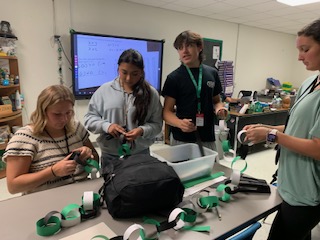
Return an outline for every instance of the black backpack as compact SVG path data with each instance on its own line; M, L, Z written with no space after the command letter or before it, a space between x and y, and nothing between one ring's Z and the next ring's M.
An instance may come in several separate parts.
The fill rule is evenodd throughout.
M122 159L114 159L104 168L103 175L105 181L100 190L100 194L107 205L108 210L111 216L115 218L126 218L140 216L149 213L158 213L162 211L169 211L173 209L182 201L184 192L184 187L174 169L166 163L159 160L147 154L135 154L137 155L128 156Z

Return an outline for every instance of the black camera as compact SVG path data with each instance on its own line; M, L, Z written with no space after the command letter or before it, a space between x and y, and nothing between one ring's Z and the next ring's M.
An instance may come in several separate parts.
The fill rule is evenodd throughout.
M80 160L80 155L81 153L76 151L74 152L72 152L71 157L70 155L69 160L73 160L77 162L79 164L85 166L86 164Z
M70 155L69 160L73 160L77 161L79 158L80 154L81 153L76 151L74 152L73 152L71 156Z

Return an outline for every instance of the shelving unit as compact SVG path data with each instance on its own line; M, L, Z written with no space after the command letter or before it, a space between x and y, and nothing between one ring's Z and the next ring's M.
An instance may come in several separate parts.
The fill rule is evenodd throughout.
M22 120L22 112L21 110L17 110L15 111L0 111L0 128L5 126L9 126L11 132L12 127L15 126L21 126L23 125ZM10 75L19 76L18 61L17 57L13 56L0 56L0 67L4 68L2 67L8 68L9 72ZM20 88L20 84L21 83L13 85L5 86L0 85L0 96L9 96L16 93L17 89L20 93L21 92ZM7 141L4 143L0 144L0 151L5 149L7 145ZM0 179L6 176L5 172L5 168L4 170L0 170ZM4 105L0 105L0 110L1 110L1 106L5 106ZM21 80L20 78L19 81Z
M234 73L233 75L234 70L233 61L220 61L218 64L218 72L223 90L226 96L231 97L233 93L234 83Z

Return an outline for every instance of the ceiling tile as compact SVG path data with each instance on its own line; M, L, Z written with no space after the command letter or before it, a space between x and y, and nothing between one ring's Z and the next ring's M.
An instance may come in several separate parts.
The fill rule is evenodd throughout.
M223 3L224 2L219 2L217 3L208 5L204 7L200 8L201 9L206 9L215 13L219 13L234 10L232 9L236 9L239 7Z
M208 11L203 9L199 9L195 8L196 9L192 9L185 12L191 14L192 14L200 16L207 16L212 14L212 11Z
M284 4L279 3L275 0L122 0L126 1L169 10L181 12L194 15L246 25L285 33L294 34L304 26L319 17L320 9L320 3L309 4L295 7L288 6Z
M246 6L246 8L247 8L254 11L263 12L272 10L277 9L282 9L286 7L282 4L281 5L274 1L268 2L267 2L259 4L249 5L251 6Z
M184 5L179 5L171 3L167 4L163 6L162 7L162 8L175 11L184 12L185 12L192 9L191 7L183 6Z
M224 0L223 2L227 4L234 5L240 7L244 7L252 5L263 4L263 3L270 2L270 0Z
M293 14L300 14L302 11L299 9L292 7L290 8L286 8L274 9L267 11L265 11L272 15L277 16L281 16Z
M206 6L212 4L212 0L211 1L209 0L203 0L199 1L193 0L176 0L174 3L178 5L181 5L194 8L198 8Z
M253 12L254 11L244 8L236 8L236 9L225 11L220 13L223 14L234 17L241 17L251 15ZM256 12L253 13L257 14L256 13Z
M153 0L130 0L130 2L138 3L139 4L146 5L150 6L159 7L163 5L168 4L166 2Z

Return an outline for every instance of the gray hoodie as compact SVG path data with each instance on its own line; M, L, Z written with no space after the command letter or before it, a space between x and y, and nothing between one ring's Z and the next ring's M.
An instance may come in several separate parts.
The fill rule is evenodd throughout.
M102 154L105 153L114 155L118 155L118 150L121 145L120 139L113 139L107 140L106 136L109 126L113 123L115 123L126 127L128 131L138 127L143 129L143 135L135 140L135 148L131 150L131 154L135 154L149 148L150 145L154 143L155 137L161 132L163 123L162 114L162 107L158 92L151 85L151 101L148 113L147 114L145 123L140 126L133 122L133 118L135 109L133 105L134 99L133 95L124 92L119 83L119 78L117 78L112 81L104 84L99 87L92 96L88 107L88 111L84 118L85 127L94 134L100 134L97 141L101 149ZM127 122L125 119L125 109L127 109Z

